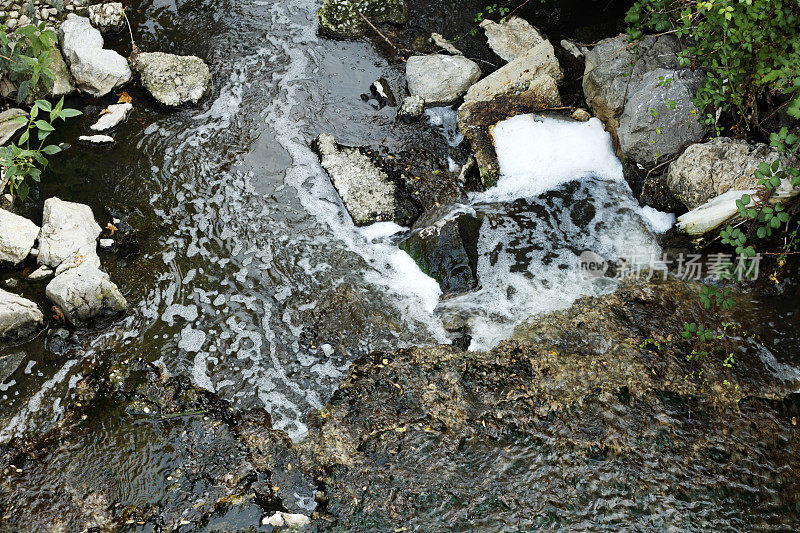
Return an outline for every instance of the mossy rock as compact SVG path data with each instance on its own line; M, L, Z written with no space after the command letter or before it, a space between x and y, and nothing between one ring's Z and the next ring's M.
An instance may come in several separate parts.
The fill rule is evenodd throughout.
M359 14L360 13L374 24L390 23L399 24L405 24L408 20L408 14L405 0L325 0L318 12L319 29L321 33L339 38L352 39L363 36L367 30L369 26Z

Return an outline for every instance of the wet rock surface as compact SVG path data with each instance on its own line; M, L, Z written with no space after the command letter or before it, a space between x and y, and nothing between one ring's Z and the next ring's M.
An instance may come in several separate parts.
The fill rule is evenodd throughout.
M697 522L685 513L673 514L674 508L689 510L702 500L701 521L712 526L790 527L799 479L794 468L800 439L790 420L797 407L792 398L780 400L796 386L773 378L756 354L760 348L749 340L734 341L745 362L728 375L720 375L721 365L703 363L693 369L672 339L680 334L680 321L699 315L695 292L674 279L639 287L630 283L610 297L580 300L571 310L536 318L518 329L514 339L487 353L465 353L449 347L423 348L365 356L354 363L348 377L327 407L313 418L309 436L300 444L307 466L322 478L329 528L356 531L391 529L400 523L412 530L444 531L462 527L498 531L510 528L631 526L658 523L683 528ZM685 377L702 368L710 373L706 387ZM678 306L674 320L657 314ZM562 506L566 494L572 503Z
M365 34L369 29L369 25L364 19L374 24L390 23L397 24L405 24L408 20L408 13L405 0L325 0L317 13L320 32L326 35L339 38L350 39L357 38Z
M25 123L16 121L16 117L27 117L27 113L23 110L18 108L14 108L3 111L0 115L0 146L5 145L14 135L18 131L25 126Z
M762 162L772 163L777 160L785 161L777 151L764 144L752 145L744 141L720 137L705 143L693 144L676 160L670 164L666 179L669 189L686 207L693 209L713 198L730 190L744 190L756 188L758 183L754 173Z
M400 248L407 252L412 257L423 272L437 280L444 294L465 292L473 289L477 284L478 236L482 220L466 213L462 213L451 217L436 220L429 225L423 225L418 222L417 226L421 226L399 244Z
M182 56L160 52L140 53L136 58L134 67L139 75L142 84L158 102L168 106L179 106L187 104L196 104L210 89L212 80L209 68L201 59L195 56Z
M101 234L101 229L95 220L91 209L88 205L64 201L56 197L45 200L42 219L42 227L39 236L39 253L37 257L38 264L57 267L75 253L88 245L93 249L86 253L97 255L93 250L97 237Z

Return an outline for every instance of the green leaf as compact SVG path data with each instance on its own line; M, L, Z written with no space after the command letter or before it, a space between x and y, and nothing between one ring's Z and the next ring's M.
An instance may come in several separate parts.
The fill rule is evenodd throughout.
M59 145L46 145L41 151L48 155L53 155L62 151Z
M62 114L63 117L68 118L75 117L83 114L81 111L69 108L65 108L67 109L63 109Z
M50 132L55 130L55 129L52 125L47 122L43 120L40 119L35 121L35 124L38 129L43 131Z

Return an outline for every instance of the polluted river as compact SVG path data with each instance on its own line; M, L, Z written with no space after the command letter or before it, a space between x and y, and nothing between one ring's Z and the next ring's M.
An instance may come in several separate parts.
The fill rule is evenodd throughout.
M456 179L473 151L457 126L457 106L434 105L415 121L398 120L398 105L377 104L369 85L382 78L402 102L406 92L405 61L419 35L444 34L490 73L502 63L473 28L482 2L409 1L406 33L390 26L367 39L335 40L318 32L318 0L135 1L124 3L138 49L199 56L210 66L213 88L195 107L162 107L136 84L124 87L134 109L107 147L76 143L103 108L119 97L68 96L65 103L84 112L52 134L65 147L17 213L41 224L44 200L54 196L90 206L100 226L136 230L132 248L100 253L103 266L129 303L124 316L84 328L61 324L46 299L44 283L26 280L30 264L3 269L2 279L20 279L12 291L41 304L46 324L33 338L0 344L0 356L25 356L0 386L0 531L267 531L288 527L322 531L743 530L797 530L800 507L800 437L796 432L800 347L797 272L791 261L783 278L738 295L724 352L737 355L733 368L690 363L678 342L685 322L704 320L696 282L679 280L656 268L646 279L622 280L624 258L644 257L646 265L686 246L674 235L675 213L644 204L601 119L574 120L563 110L508 115L489 130L500 173L494 184L469 175L445 201L425 208L421 218L356 225L320 159L320 134L331 134L337 144L412 167L426 156L438 172ZM627 6L612 0L593 17L571 1L551 10L529 5L531 24L544 28L553 42L572 36L588 43L618 33L617 21ZM444 261L444 275L430 264L429 234L458 235L460 252ZM132 51L128 32L106 36L106 46L127 56ZM586 275L585 252L611 265L606 273ZM567 73L563 93L581 84Z

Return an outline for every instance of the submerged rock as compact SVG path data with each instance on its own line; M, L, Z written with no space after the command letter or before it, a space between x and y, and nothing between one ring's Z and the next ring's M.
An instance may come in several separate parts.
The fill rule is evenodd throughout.
M525 20L516 16L512 16L498 23L489 19L482 21L479 26L485 31L489 46L493 52L506 61L510 62L521 56L535 46L546 40L532 25Z
M424 111L425 102L423 98L419 96L409 96L404 99L397 113L398 118L409 120L413 119L417 119L423 115Z
M0 209L0 263L15 265L20 263L30 254L40 230L38 226L29 220L4 209Z
M659 68L674 69L679 68L677 55L681 48L678 39L671 35L658 36L648 36L636 43L629 43L627 35L623 34L601 42L585 53L585 71L582 83L585 97L594 114L599 118L612 130L616 131L619 118L622 114L630 88L638 83L646 73Z
M777 160L785 161L779 152L764 144L751 145L745 141L719 137L705 143L694 144L688 147L683 154L670 164L667 176L667 184L671 192L689 209L696 208L715 197L732 190L756 189L758 182L754 174L761 162L771 163Z
M92 5L88 9L88 16L91 23L103 33L110 33L120 31L124 29L126 24L124 9L122 3L116 2Z
M455 56L439 54L421 56L413 56L406 62L406 73L409 91L411 95L423 98L426 104L433 106L451 104L464 95L467 91L481 76L481 69L475 62L462 56Z
M14 135L18 131L22 128L27 126L25 123L14 121L18 117L27 117L27 113L23 110L18 108L13 108L3 111L0 115L0 146L5 145Z
M462 293L474 289L477 285L478 237L482 220L467 213L459 213L450 217L438 220L415 230L412 234L399 244L400 248L407 252L415 261L422 271L436 280L439 284L444 294Z
M325 0L317 13L320 32L333 37L348 39L354 39L362 36L368 31L369 25L364 21L365 17L373 24L391 23L396 24L404 24L409 20L405 0Z
M43 314L35 303L27 299L7 291L0 289L0 339L6 339L17 340L28 336L35 332L44 322Z
M4 383L8 377L12 375L26 357L25 352L17 352L0 356L0 384Z
M676 154L688 145L701 141L706 128L699 121L700 111L695 107L693 100L706 75L698 71L656 69L645 74L639 82L630 86L630 92L623 113L619 119L618 137L622 154L641 164L652 164Z
M118 125L126 119L133 108L132 103L119 103L108 106L101 114L97 122L89 128L95 131L104 131L112 128Z
M116 88L128 82L132 75L127 60L115 51L103 48L104 41L100 31L93 27L87 18L71 14L59 29L59 40L71 73L74 77L79 90L86 92L96 97L104 96Z
M680 335L684 321L695 320L702 313L696 299L697 286L672 279L625 283L615 295L581 300L569 310L533 319L514 338L488 353L462 352L450 347L431 347L365 355L354 362L347 378L325 408L310 417L308 435L300 444L306 468L318 476L325 491L325 524L332 530L362 531L391 530L399 523L411 530L489 530L502 523L513 529L576 529L591 524L597 529L614 528L619 524L646 529L653 523L670 523L681 529L698 526L698 516L679 518L702 497L706 513L700 521L709 528L735 521L750 524L789 524L800 477L795 469L783 467L800 451L800 434L792 427L793 400L785 403L756 400L751 397L784 398L797 384L778 380L761 361L751 340L732 340L738 363L730 370L721 364L724 348L692 366L686 359ZM573 506L552 505L573 492L575 483L580 487ZM703 369L707 382L686 377ZM607 513L597 513L596 502L603 501ZM646 506L628 504L634 496ZM756 494L770 493L769 498L752 498Z
M127 302L115 284L111 282L107 274L99 270L96 266L87 263L83 263L58 274L47 286L46 291L47 297L60 308L69 322L74 325L79 325L93 319L118 315L127 309Z
M178 106L186 104L196 104L210 89L212 80L210 70L203 60L195 56L182 56L160 52L138 54L135 63L135 68L139 75L143 86L147 89L156 100L167 106Z
M39 264L57 267L80 250L86 250L87 245L92 248L96 245L97 238L101 232L101 228L95 220L91 209L88 205L64 201L54 197L46 200L44 204L42 226L39 236L39 252L37 259Z

